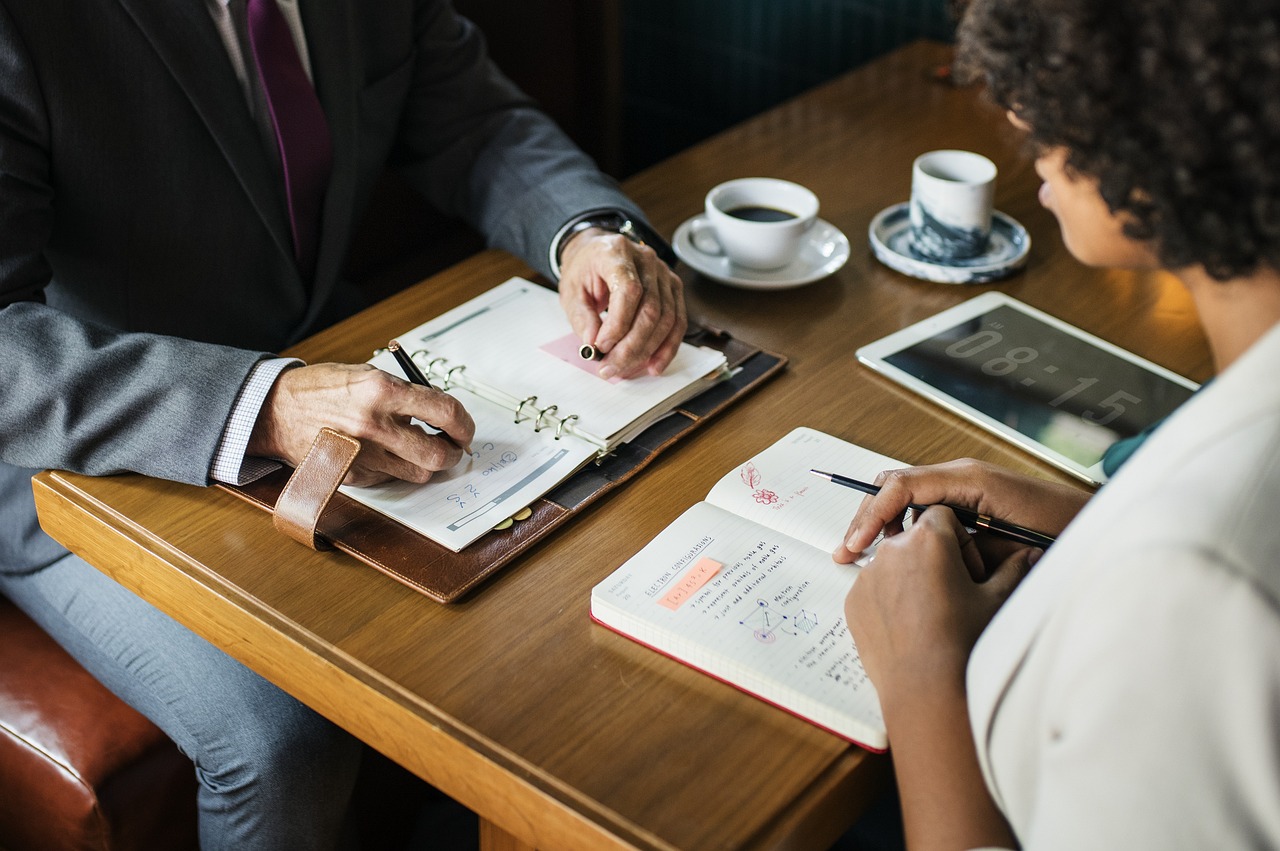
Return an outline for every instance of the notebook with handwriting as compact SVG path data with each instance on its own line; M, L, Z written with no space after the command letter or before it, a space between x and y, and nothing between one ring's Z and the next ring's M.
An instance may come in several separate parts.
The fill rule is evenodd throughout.
M663 376L608 383L594 373L600 363L583 361L554 291L515 278L398 338L436 385L461 398L477 422L473 459L423 485L397 485L360 489L343 487L326 505L315 529L323 541L438 602L453 602L614 489L626 483L687 436L785 368L786 358L739 339L725 331L692 324L674 364ZM218 486L264 510L273 511L293 469L284 467L252 483ZM379 354L372 362L403 378L391 354Z
M727 377L727 360L721 351L682 343L673 362L662 375L610 381L598 377L599 362L584 360L554 291L515 277L464 304L399 336L399 341L432 384L459 398L477 423L471 456L423 484L396 482L370 487L344 486L341 492L457 552L556 486L593 459L611 453L685 401ZM392 355L383 351L370 362L397 377L404 377Z
M591 592L591 617L606 627L874 751L888 746L878 698L863 669L845 621L843 604L860 566L834 564L831 557L863 495L810 475L815 466L870 480L882 470L905 466L898 461L809 428L799 428L727 474L712 488L705 501L695 504Z

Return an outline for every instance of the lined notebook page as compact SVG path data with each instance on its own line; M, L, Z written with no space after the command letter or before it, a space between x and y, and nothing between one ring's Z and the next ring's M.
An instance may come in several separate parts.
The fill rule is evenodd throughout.
M807 543L829 554L843 538L864 494L811 475L809 469L818 469L870 482L881 471L906 467L899 461L810 428L802 427L794 430L759 454L728 473L712 489L706 500L744 517Z
M692 507L592 591L591 614L601 623L844 737L878 750L885 747L885 734L877 696L863 670L844 619L843 602L859 568L832 563L828 553L772 531L706 502Z
M464 404L476 423L476 435L471 447L473 453L454 467L436 474L424 485L399 480L369 487L342 486L342 492L457 552L561 482L595 456L595 447L583 441L567 438L557 441L549 431L536 432L526 424L514 424L508 412L459 388L451 392ZM374 362L391 372L395 363Z
M726 363L722 353L682 343L676 358L662 376L645 376L613 383L566 361L544 348L573 333L555 292L515 277L459 307L401 336L401 342L412 352L425 349L429 354L414 356L421 366L438 357L448 360L432 371L462 365L476 380L498 387L519 399L536 396L538 409L555 404L559 416L578 414L580 424L587 432L608 438L669 399L700 390L707 383L702 380Z

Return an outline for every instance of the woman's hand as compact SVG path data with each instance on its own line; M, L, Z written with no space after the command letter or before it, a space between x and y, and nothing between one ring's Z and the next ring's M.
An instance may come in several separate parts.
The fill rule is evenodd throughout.
M939 687L963 689L964 672L970 652L981 632L1042 552L1020 545L988 570L974 538L947 507L935 506L922 513L907 530L881 542L871 563L861 570L846 600L847 621L866 671L879 692L887 714L893 706Z
M1033 564L1040 551L1021 546L990 570L984 581L975 580L973 563L983 560L976 543L948 507L934 506L921 513L909 529L881 542L871 563L861 570L846 600L846 619L865 668L879 695L893 752L908 847L917 848L1017 847L1014 835L985 787L970 727L965 682L967 659L981 631Z
M881 535L893 536L902 530L904 517L909 505L950 505L966 508L1054 536L1060 533L1087 501L1089 494L1079 489L1018 474L994 465L970 459L963 459L942 464L882 472L874 481L881 489L879 494L865 498L853 517L843 542L832 554L837 563L851 563ZM988 561L998 563L1021 546L980 534L977 538L981 558L967 560L976 579L986 575L982 565Z

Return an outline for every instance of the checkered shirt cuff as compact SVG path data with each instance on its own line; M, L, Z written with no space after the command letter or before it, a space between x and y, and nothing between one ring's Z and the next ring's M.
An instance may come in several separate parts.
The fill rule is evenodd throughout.
M212 479L228 484L241 485L251 482L279 468L281 464L271 459L246 456L250 437L265 398L281 372L287 367L302 364L300 360L289 358L261 360L254 367L245 381L236 400L216 451L210 475Z

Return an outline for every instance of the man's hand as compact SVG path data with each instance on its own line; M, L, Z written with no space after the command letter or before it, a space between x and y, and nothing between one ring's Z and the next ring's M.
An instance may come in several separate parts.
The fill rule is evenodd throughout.
M327 426L361 440L362 448L345 481L355 485L368 485L395 479L423 483L435 472L455 466L473 439L475 427L471 417L456 399L439 391L407 383L372 366L326 363L283 370L264 402L248 444L249 455L279 459L297 467L322 427ZM449 436L433 435L411 422L411 418L430 424Z
M584 343L593 344L604 357L599 373L604 378L661 374L674 358L687 326L682 280L659 259L652 248L634 242L624 236L599 229L587 229L575 235L564 245L561 257L560 301L574 330Z

